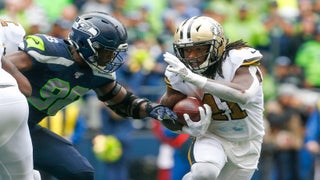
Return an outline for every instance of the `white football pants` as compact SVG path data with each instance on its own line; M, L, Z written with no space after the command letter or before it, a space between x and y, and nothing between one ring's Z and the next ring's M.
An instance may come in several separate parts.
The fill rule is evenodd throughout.
M30 180L34 179L32 145L29 130L27 123L29 112L27 101L25 97L19 90L17 86L13 86L7 87L0 86L0 180Z

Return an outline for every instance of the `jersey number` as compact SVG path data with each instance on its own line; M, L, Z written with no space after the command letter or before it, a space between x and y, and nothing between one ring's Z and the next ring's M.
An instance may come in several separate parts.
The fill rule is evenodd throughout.
M216 103L216 102L211 94L205 94L204 97L203 102L207 104L211 107L212 111L212 119L220 121L228 121L229 119L232 120L238 120L243 119L248 116L245 110L242 110L238 104L233 102L227 102L229 101L220 100L223 102L227 105L230 112L228 113L224 110L219 109L217 104Z
M28 98L28 101L35 107L39 110L42 111L47 109L47 114L50 115L54 115L58 111L67 105L79 99L85 93L90 89L79 86L75 86L71 90L69 82L67 82L57 78L54 79L51 79L47 81L47 82L40 90L40 98L38 97L32 97Z

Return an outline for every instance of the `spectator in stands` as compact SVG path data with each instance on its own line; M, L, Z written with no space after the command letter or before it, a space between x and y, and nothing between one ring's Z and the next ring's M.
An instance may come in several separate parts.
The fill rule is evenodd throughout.
M5 0L5 9L2 10L1 15L2 19L9 20L21 23L22 25L26 30L26 34L45 33L49 31L50 26L45 9L44 9L40 6L33 0Z
M112 8L112 0L88 0L90 1L85 1L84 4L82 4L80 11L80 13L87 13L93 11L98 11L105 12L111 14L112 14L113 9Z
M295 56L293 54L291 57L292 51L288 47L292 46L292 38L295 32L295 29L294 22L292 22L287 18L285 18L280 14L277 1L271 1L268 5L268 11L266 15L263 19L264 25L268 34L270 42L268 48L270 53L272 53L272 57L284 56L288 56L292 58Z
M190 171L190 165L188 161L188 150L191 143L191 137L187 134L178 134L171 131L165 128L158 122L154 121L154 126L152 130L155 135L160 141L161 143L159 151L158 160L158 180L180 180L186 173ZM165 167L161 166L162 162L159 161L170 162L169 166ZM167 154L171 152L173 154ZM168 148L170 149L163 149Z
M304 74L303 73L300 67L296 66L289 57L285 56L280 56L275 58L274 67L273 66L274 75L277 84L283 84L285 83L292 84L298 87L302 87L303 85Z
M320 136L320 101L318 101L313 111L311 112L306 124L305 131L304 143L304 147L301 152L301 169L300 167L301 176L300 174L301 179L315 179L315 163L317 159L320 152L320 140L319 142Z
M274 175L277 179L286 180L293 180L299 178L299 152L302 146L303 142L304 125L302 117L300 113L301 104L300 100L295 97L295 93L297 93L297 89L294 85L288 84L284 84L279 88L278 97L276 101L270 101L266 106L266 118L270 124L271 132L273 143L276 147L275 157L274 162Z
M67 38L72 26L73 22L77 16L78 14L78 10L76 6L72 5L66 5L68 6L64 7L59 18L55 20L55 21L52 25L49 35L60 38Z
M225 31L226 36L228 37L231 42L236 40L238 39L242 39L246 41L250 46L261 49L267 46L269 42L268 35L265 27L261 20L251 15L251 12L252 8L249 8L250 4L242 4L242 5L238 7L237 12L238 14L234 16L230 16L225 20L223 24Z
M319 72L320 66L319 56L320 40L320 24L318 24L316 29L314 33L314 39L312 39L308 40L301 45L297 53L297 55L295 61L296 65L302 68L303 71L305 76L304 85L304 87L309 88L313 87L314 88L319 88L320 86L320 70Z

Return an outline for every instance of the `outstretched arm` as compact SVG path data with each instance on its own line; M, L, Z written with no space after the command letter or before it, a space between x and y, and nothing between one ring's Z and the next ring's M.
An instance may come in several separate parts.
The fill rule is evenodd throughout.
M140 98L136 96L121 85L115 81L95 90L100 100L106 103L107 106L120 115L126 117L140 118L149 117L162 121L169 121L176 124L177 119L177 115L173 111L167 107L150 101L150 100L144 98Z

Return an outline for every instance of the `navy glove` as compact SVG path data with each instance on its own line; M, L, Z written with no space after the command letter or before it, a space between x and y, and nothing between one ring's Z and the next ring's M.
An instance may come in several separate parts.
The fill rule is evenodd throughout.
M172 110L165 106L153 103L147 103L147 106L146 111L150 117L151 117L158 120L167 128L173 131L176 131L181 130L183 125L178 121L178 116Z

